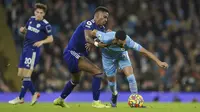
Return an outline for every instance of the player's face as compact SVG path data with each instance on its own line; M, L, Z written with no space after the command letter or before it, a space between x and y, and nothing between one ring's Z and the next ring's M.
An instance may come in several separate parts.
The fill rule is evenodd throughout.
M45 15L45 13L43 9L41 9L37 8L34 13L36 18L36 20L42 20Z
M126 40L115 39L117 45L121 47L122 48L124 48L125 44L126 44Z
M98 14L97 19L97 21L96 21L98 25L101 25L102 26L106 24L108 20L109 14L106 12L101 12L101 10Z

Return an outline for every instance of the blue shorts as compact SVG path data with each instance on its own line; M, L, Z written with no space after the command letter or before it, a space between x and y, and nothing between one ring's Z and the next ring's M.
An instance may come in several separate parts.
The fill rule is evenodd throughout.
M36 65L38 64L40 56L40 52L39 48L33 48L35 49L31 48L25 48L27 49L23 49L23 50L20 57L20 61L18 67L20 68L24 68L33 70Z
M118 68L123 69L123 68L128 66L132 66L131 63L130 58L129 60L128 52L126 51L120 54L115 58L111 58L103 56L102 55L102 60L104 71L108 77L111 77L115 75L117 71Z
M68 68L71 73L76 73L80 71L78 67L78 61L79 59L82 55L79 53L74 52L76 51L69 50L65 52L64 56L64 60L68 66Z

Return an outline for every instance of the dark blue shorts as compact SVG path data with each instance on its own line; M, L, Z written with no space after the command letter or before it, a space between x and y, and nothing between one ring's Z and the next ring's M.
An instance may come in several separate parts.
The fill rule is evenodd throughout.
M80 71L78 67L78 61L79 59L82 55L79 53L74 52L76 51L69 50L67 51L66 51L64 55L64 59L66 63L68 66L69 71L72 73L76 73Z
M27 49L23 49L23 50L20 57L20 61L18 66L19 68L23 68L32 69L32 71L37 64L38 64L40 56L40 52L39 49L25 48Z

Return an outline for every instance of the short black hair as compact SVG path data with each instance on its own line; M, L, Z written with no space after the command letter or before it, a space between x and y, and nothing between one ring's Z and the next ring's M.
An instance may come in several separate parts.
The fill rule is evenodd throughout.
M101 11L109 13L109 11L106 7L102 6L99 6L95 9L94 14L99 11Z
M126 39L126 32L123 30L118 30L115 35L116 38L123 41Z

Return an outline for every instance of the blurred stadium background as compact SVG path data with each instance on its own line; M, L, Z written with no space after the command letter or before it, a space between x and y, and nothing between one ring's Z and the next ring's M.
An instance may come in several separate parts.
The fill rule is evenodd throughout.
M102 5L106 6L110 12L109 20L107 26L108 29L116 30L121 28L125 30L131 38L158 56L162 61L166 61L169 65L169 69L165 71L159 68L156 64L145 57L134 51L128 51L134 68L134 72L137 80L139 91L148 92L154 91L167 92L200 92L200 0L0 0L1 4L0 11L0 60L0 92L2 93L19 91L20 87L20 79L17 75L17 66L20 54L22 50L23 42L23 36L19 32L19 28L25 24L29 17L33 15L33 4L37 2L48 4L48 11L46 15L46 18L53 27L54 42L52 44L43 46L41 52L42 55L39 63L36 67L32 76L34 82L38 91L43 92L56 92L61 91L65 84L70 78L70 74L67 69L65 64L62 60L62 53L77 25L82 21L92 18L93 11L97 6ZM85 73L82 77L81 82L75 89L75 91L91 91L91 78L89 74ZM122 92L129 92L128 84L124 75L120 71L117 75L118 81L118 89ZM99 50L95 50L90 53L89 58L96 64L101 67L101 56ZM102 86L104 91L109 91L106 79L104 79ZM175 100L180 101L179 97L174 96ZM160 97L154 97L155 102Z

